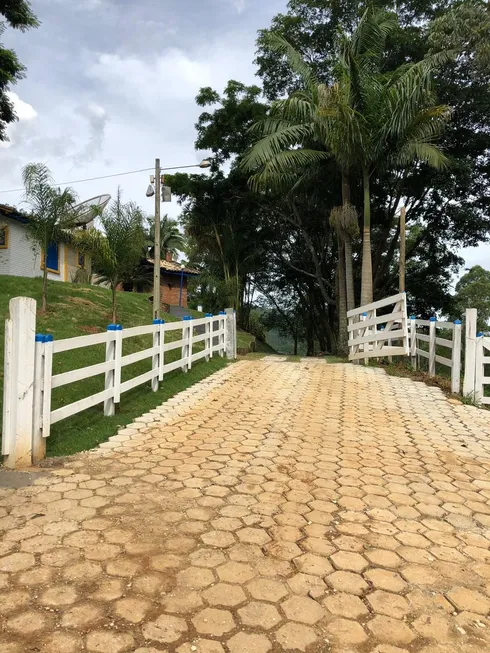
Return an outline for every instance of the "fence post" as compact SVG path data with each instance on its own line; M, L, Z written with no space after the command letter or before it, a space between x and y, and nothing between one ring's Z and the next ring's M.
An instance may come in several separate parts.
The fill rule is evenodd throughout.
M226 311L220 311L219 314L219 355L224 358L225 350L226 328Z
M226 355L229 360L234 360L236 357L235 349L236 341L236 330L235 313L233 308L227 308L225 311L226 318L225 335L225 347Z
M182 372L187 373L188 371L188 338L189 340L188 332L189 328L188 324L190 320L190 316L183 316L182 340L183 342L181 350L181 354L182 364L181 368Z
M430 317L429 334L429 376L433 377L436 373L436 369L435 365L436 361L435 359L436 353L436 317Z
M36 334L35 339L35 355L34 380L33 417L32 444L32 461L35 463L45 458L46 454L46 440L43 436L42 428L43 410L44 382L45 344L45 336L42 334Z
M152 370L154 374L151 385L153 392L157 392L159 388L160 364L161 347L160 346L161 328L160 330L161 319L154 319L153 322L154 327L153 338L153 347L158 349L158 353L154 354L152 358Z
M187 370L191 370L192 368L193 341L194 333L194 329L192 323L193 317L189 316L188 338L187 353Z
M160 335L159 345L160 349L159 356L159 374L158 376L159 382L163 382L164 372L164 366L165 354L164 350L165 338L165 331L164 326L166 321L161 318L160 323L159 331Z
M413 369L416 370L417 368L417 353L416 324L416 320L415 316L410 316L410 348L411 364Z
M475 390L476 351L477 317L477 309L471 308L467 308L465 316L465 365L463 385L463 396L474 396Z
M113 390L112 396L104 401L104 416L113 416L115 413L114 388L115 384L115 363L116 341L116 324L110 324L107 328L106 354L105 358L106 362L114 362L114 367L110 370L106 371L105 376L105 390Z
M483 333L477 333L476 337L475 368L475 381L474 398L477 403L481 403L483 396L483 384L484 368L483 359L484 355L483 338Z
M211 359L213 354L212 349L212 336L213 314L207 313L205 316L208 321L205 324L205 328L206 338L204 342L207 353L205 357L205 361L207 362Z
M460 392L461 372L461 320L454 320L453 342L452 357L451 382L451 390L453 394L457 394Z
M6 456L4 462L6 467L13 468L32 465L33 401L36 316L36 302L33 298L21 297L10 299L9 306L10 319L7 320L5 336L5 366L2 453Z

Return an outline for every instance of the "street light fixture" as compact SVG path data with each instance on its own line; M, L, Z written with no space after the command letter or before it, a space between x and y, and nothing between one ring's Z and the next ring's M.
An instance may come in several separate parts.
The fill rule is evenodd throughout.
M147 197L155 196L154 262L153 299L153 315L154 319L158 319L160 311L160 262L161 254L160 231L160 213L162 177L162 170L175 170L198 167L202 169L206 169L211 167L211 161L207 159L203 159L201 163L192 165L166 168L160 168L160 159L156 159L155 164L155 176L150 178L150 184L146 193ZM183 270L181 273L181 286L183 283ZM182 286L181 288L181 298L182 296Z

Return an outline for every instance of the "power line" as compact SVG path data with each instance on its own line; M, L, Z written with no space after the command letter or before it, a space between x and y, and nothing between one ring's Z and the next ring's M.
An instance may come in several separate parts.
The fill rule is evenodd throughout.
M143 172L154 171L154 167L149 168L119 173L97 177L83 179L57 183L56 181L53 185L57 186L70 185L86 182L117 177L127 175L139 173ZM199 164L193 164L195 165L181 166L177 166L165 168L161 168L162 171L182 169L190 168L199 167ZM0 193L20 192L24 190L24 188L15 188L17 189L0 190Z

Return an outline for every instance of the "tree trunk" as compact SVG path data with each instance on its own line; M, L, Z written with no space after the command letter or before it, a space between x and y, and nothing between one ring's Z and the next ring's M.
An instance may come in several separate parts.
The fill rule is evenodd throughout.
M47 286L48 274L46 262L46 256L45 256L43 273L42 296L42 310L44 313L47 309Z
M294 333L294 347L293 354L296 356L298 353L298 332L297 329Z
M352 241L351 236L347 233L344 234L345 268L346 290L347 306L347 310L351 310L355 308L354 282L352 256ZM344 206L347 202L351 203L351 194L350 177L345 171L342 175L342 198Z
M349 311L355 308L355 298L354 285L353 268L352 239L347 233L344 240L345 262L346 289L347 309Z
M338 326L339 330L338 343L338 354L344 357L347 353L347 343L348 339L347 326L347 314L346 291L346 277L345 262L344 245L340 236L338 235L337 239L338 245L338 264L337 268L338 280Z
M42 295L42 310L44 313L47 309L47 282L48 278L47 261L47 256L49 243L46 238L44 245L44 251L45 252L41 251L41 256L44 256L43 267L43 272Z
M364 198L363 238L362 263L361 298L361 307L373 301L373 287L372 266L371 243L371 222L370 199L370 176L368 171L364 169L363 176Z
M116 308L116 299L117 285L113 284L111 287L112 293L112 323L115 324L117 323Z

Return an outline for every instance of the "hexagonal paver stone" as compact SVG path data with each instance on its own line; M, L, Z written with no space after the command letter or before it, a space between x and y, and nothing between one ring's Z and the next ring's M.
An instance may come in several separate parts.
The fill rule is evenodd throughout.
M204 639L198 639L191 642L185 643L177 649L177 653L225 653L225 650L222 645L218 642L212 640Z
M204 591L202 595L209 604L214 606L233 607L242 603L246 600L246 596L243 590L240 586L226 583L218 583Z
M211 522L213 527L217 530L228 531L232 532L237 530L243 527L241 520L236 518L221 517L216 519Z
M201 535L201 539L206 545L221 548L226 548L230 546L235 543L235 539L232 533L224 531L215 531L210 531Z
M320 576L325 576L331 573L333 569L328 560L320 556L308 553L300 556L294 559L294 563L300 572Z
M14 573L25 570L35 565L35 557L30 553L13 553L13 554L0 558L0 571Z
M343 646L361 644L366 641L368 637L362 626L358 623L349 619L337 618L327 624L326 629L331 636L335 639Z
M296 621L310 625L312 625L324 617L324 610L317 602L310 598L301 596L292 596L281 604L281 606L287 618L292 621Z
M415 635L411 629L402 621L386 616L381 616L377 615L366 625L376 639L382 642L398 645L402 645L409 644L415 637Z
M259 528L246 527L241 529L236 532L236 534L240 541L246 543L251 544L255 544L259 546L263 546L271 539L265 529Z
M202 548L190 554L189 558L194 565L202 567L213 568L218 566L226 562L226 555L221 551L210 548Z
M216 581L212 571L210 569L199 567L190 567L179 572L176 577L178 585L192 589L201 589L207 587Z
M288 594L288 591L284 584L278 581L270 579L255 579L246 586L253 598L265 601L276 602Z
M398 554L393 551L382 549L372 549L364 554L372 564L381 567L395 568L399 566L403 561Z
M266 549L269 555L282 560L288 561L300 556L303 552L296 543L292 542L285 541L279 542L275 541L266 545Z
M367 599L372 608L375 613L382 614L399 619L403 619L410 611L410 607L408 602L404 597L391 593L378 590L368 596Z
M459 610L472 612L485 615L490 611L490 600L477 591L462 587L457 587L447 592L446 596L455 606Z
M375 588L385 590L389 592L401 592L407 587L405 582L398 573L392 571L381 569L371 569L364 573L365 578L371 582Z
M143 626L142 631L145 638L163 643L172 643L180 639L180 638L188 629L187 625L184 619L163 614L154 621L148 623Z
M27 611L25 612L19 613L12 617L7 622L7 630L13 631L19 634L26 636L36 633L48 626L48 619L41 613L33 611Z
M51 607L58 607L70 605L76 601L77 597L76 589L70 585L56 585L48 588L40 597L39 602L43 605Z
M232 615L229 611L212 608L206 608L193 617L192 621L196 630L200 633L207 634L212 636L219 637L232 630L235 628L235 623Z
M266 636L261 634L245 633L241 632L233 636L227 643L230 653L268 653L272 647L271 643Z
M139 623L144 619L151 605L150 601L136 597L125 597L115 603L115 614L120 617L132 623Z
M130 577L135 575L139 571L140 567L140 563L132 559L128 558L120 558L108 563L106 568L107 574L113 576Z
M181 591L175 591L170 594L164 595L161 600L161 603L165 611L170 613L183 614L190 613L203 606L203 602L199 593L195 591L190 591L186 589Z
M341 570L351 571L359 573L361 572L369 566L365 558L358 553L346 551L338 551L331 556L331 560L335 568Z
M247 626L266 629L270 629L276 626L281 620L281 616L275 607L270 604L256 601L251 601L245 606L239 609L238 613L243 624Z
M98 630L89 633L86 638L86 645L88 653L108 653L109 650L112 653L125 653L133 649L134 645L134 639L130 633Z
M291 578L289 578L287 582L291 590L294 594L307 595L312 591L319 594L323 594L326 590L326 586L324 582L320 577L308 574L298 573Z
M83 643L81 637L78 635L66 632L59 631L49 634L41 640L41 650L45 651L48 653L77 653L83 649ZM7 647L7 653L9 650Z
M423 637L430 639L434 639L440 642L445 642L450 640L452 625L448 617L445 614L435 613L420 616L420 617L411 623L412 627Z
M287 623L278 630L276 634L276 639L278 643L283 649L288 651L293 650L306 651L307 647L313 644L317 641L317 636L315 632L311 627L296 623Z
M256 574L252 567L248 564L231 561L217 568L218 575L222 581L226 581L233 583L243 584L254 577Z
M368 610L365 605L357 596L341 592L327 597L323 600L323 604L326 609L333 614L349 619L358 619L362 616L368 614Z
M78 629L86 627L95 623L103 618L103 612L99 606L94 603L86 602L75 605L68 610L65 610L61 621L62 628L71 628Z
M353 594L358 596L362 596L367 591L369 587L365 580L358 574L352 572L342 571L337 571L327 577L326 582L334 589L340 592L345 592L349 594Z

